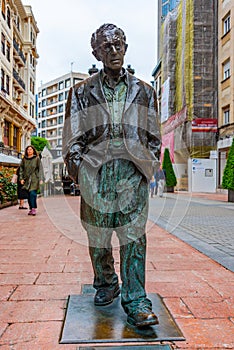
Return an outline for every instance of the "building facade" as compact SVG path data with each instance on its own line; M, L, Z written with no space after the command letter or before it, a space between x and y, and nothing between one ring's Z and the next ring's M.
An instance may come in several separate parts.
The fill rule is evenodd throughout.
M86 79L90 75L76 72L70 72L51 81L47 83L41 85L38 90L38 136L41 137L46 138L50 144L51 149L62 149L62 134L64 122L65 114L65 108L68 95L70 87L82 80Z
M161 6L161 16L162 20L164 20L168 13L172 11L178 4L180 0L160 0Z
M223 172L225 166L228 153L230 147L234 136L234 62L234 2L226 0L219 1L218 21L219 25L218 30L218 50L219 54L218 61L218 93L219 97L218 110L218 117L219 137L217 145L218 157L218 169L219 171L218 184L221 185Z
M38 57L36 46L36 41L39 30L32 11L31 6L24 6L20 0L14 0L8 1L4 0L0 0L1 11L0 16L0 30L1 40L0 63L1 80L0 81L0 139L1 151L11 152L11 154L19 155L30 142L31 132L36 128L35 103L35 90L36 68Z
M158 39L160 43L160 57L161 71L154 69L155 79L161 79L161 85L159 89L161 93L161 107L162 139L162 157L165 148L169 148L171 157L177 177L177 189L188 190L188 160L192 158L209 158L210 152L216 149L217 127L217 56L217 1L209 0L180 0L172 11L169 11L161 23L160 35Z

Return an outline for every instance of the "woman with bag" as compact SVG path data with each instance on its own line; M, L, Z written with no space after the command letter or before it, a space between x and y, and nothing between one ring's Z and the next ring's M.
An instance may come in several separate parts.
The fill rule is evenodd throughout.
M24 157L20 165L19 177L19 181L28 192L28 201L30 212L29 210L28 215L36 216L37 200L37 192L40 186L43 182L43 171L41 161L39 157L35 148L31 145L26 147Z

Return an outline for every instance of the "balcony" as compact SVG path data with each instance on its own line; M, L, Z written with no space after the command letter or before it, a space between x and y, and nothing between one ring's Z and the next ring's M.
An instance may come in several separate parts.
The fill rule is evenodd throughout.
M24 82L20 77L16 70L13 68L13 76L14 78L20 86L20 90L24 89L23 90L24 93L25 89L25 84ZM17 89L17 86L16 87Z
M26 59L23 53L20 49L19 46L15 40L13 38L13 46L15 50L16 54L15 59L19 57L20 57L20 58L24 64L25 66L26 60Z

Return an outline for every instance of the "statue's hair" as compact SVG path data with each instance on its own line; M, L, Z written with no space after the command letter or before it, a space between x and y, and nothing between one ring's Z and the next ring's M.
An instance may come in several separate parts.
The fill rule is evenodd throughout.
M126 42L126 37L124 31L120 28L113 24L107 23L102 25L92 34L91 41L91 46L94 51L97 48L99 39L103 34L106 30L108 30L117 29L121 35L124 42L125 44Z

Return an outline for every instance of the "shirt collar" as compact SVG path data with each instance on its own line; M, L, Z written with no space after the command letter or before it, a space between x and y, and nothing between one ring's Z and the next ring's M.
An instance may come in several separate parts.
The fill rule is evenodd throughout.
M107 74L104 71L104 69L101 69L101 80L102 84L106 83L108 86L112 87L112 85ZM126 71L123 67L122 70L118 80L115 85L116 85L121 81L125 82L127 85L127 78Z

